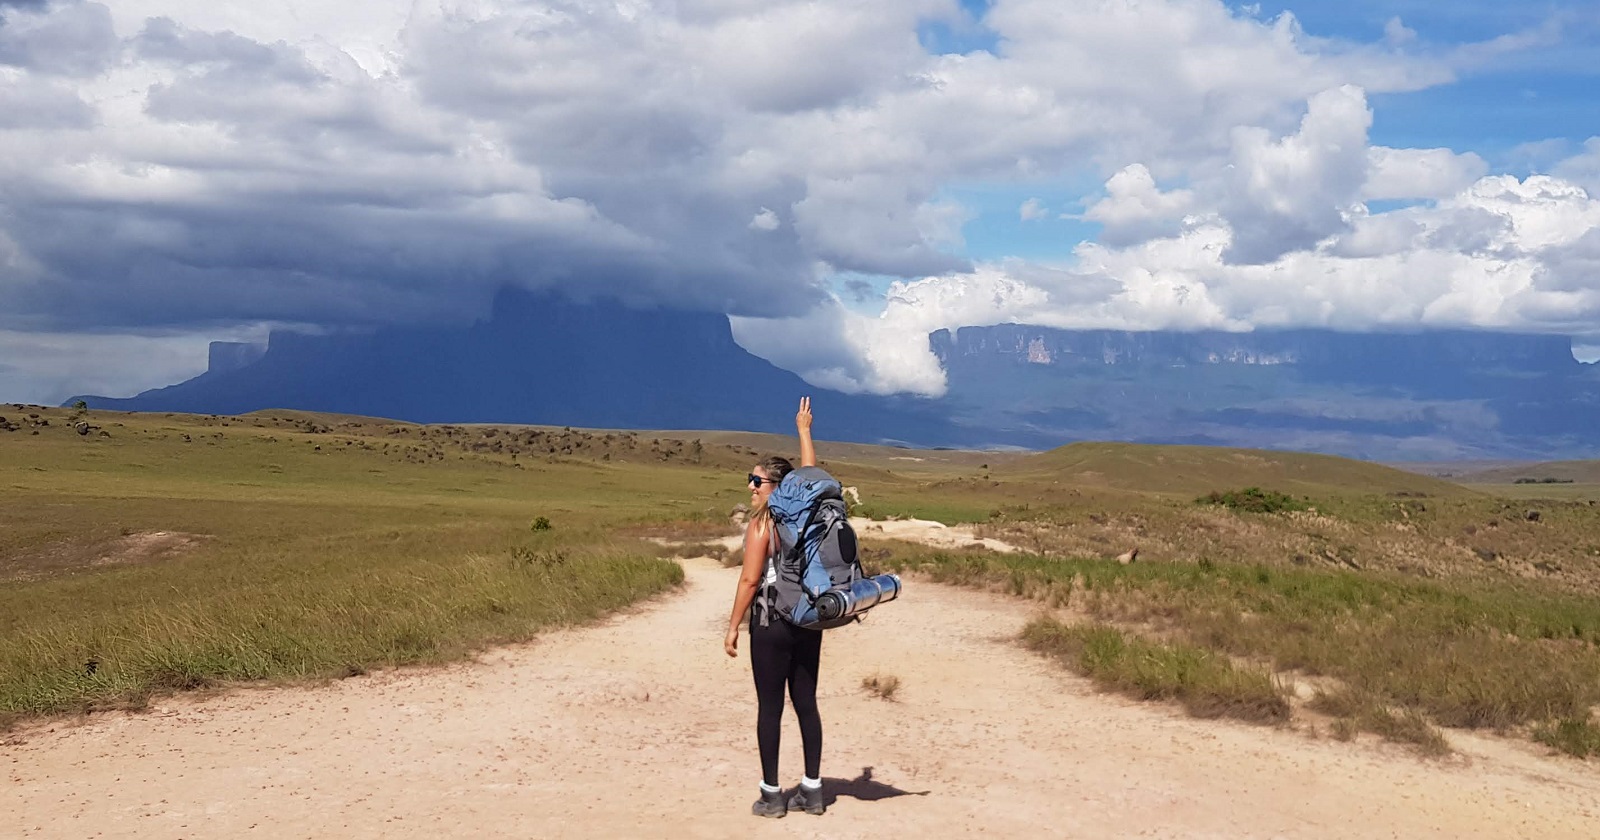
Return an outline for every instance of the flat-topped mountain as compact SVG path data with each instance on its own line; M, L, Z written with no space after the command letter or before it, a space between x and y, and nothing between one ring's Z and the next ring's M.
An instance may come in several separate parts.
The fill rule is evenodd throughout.
M1378 460L1449 460L1467 458L1591 457L1600 450L1600 366L1576 361L1568 337L1457 331L1355 334L1321 330L1180 333L1067 330L1011 324L935 332L929 342L948 372L950 413L961 424L1061 440L1110 440L1218 445L1322 452Z
M625 429L717 429L791 433L799 397L820 390L742 349L733 339L727 318L718 314L633 309L610 302L578 304L549 296L507 291L497 298L491 318L466 327L392 327L367 334L323 335L275 332L264 350L225 344L212 346L211 370L186 382L123 399L82 397L92 408L234 414L272 408L344 413L428 423L521 423ZM968 445L981 442L975 434L952 426L930 401L916 398L829 394L818 406L828 436L867 442Z
M830 439L934 447L1043 449L1082 440L1196 444L1318 452L1382 461L1589 458L1600 454L1600 366L1577 362L1567 337L1451 331L1357 335L1324 330L1261 331L1252 333L1072 331L1013 324L934 332L929 345L946 369L950 388L944 397L847 395L816 388L738 346L722 314L633 309L610 302L576 303L545 295L508 291L498 297L491 317L465 327L391 327L364 334L321 335L275 332L266 347L217 343L205 375L125 399L83 397L92 407L230 414L275 408L345 413L423 422L487 422L585 426L591 428L732 430L788 434L797 397L813 393Z

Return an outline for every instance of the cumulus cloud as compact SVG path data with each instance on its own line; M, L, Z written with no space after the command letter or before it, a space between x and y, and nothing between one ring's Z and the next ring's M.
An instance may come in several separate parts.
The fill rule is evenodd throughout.
M925 330L1007 317L1064 324L1199 325L1307 322L1380 323L1430 309L1419 287L1447 296L1454 287L1412 273L1439 268L1467 276L1491 259L1547 289L1508 309L1462 294L1430 310L1444 320L1488 311L1505 324L1589 305L1572 283L1590 257L1578 223L1551 216L1581 202L1552 184L1486 184L1483 160L1446 150L1370 148L1368 96L1444 84L1465 68L1551 37L1545 29L1441 51L1395 21L1382 41L1364 45L1309 35L1290 13L1264 20L1215 0L1077 3L1016 0L993 4L982 19L999 46L958 55L929 55L917 40L921 24L966 19L955 0L636 0L632 2L477 0L282 0L269 6L176 0L3 2L0 12L0 329L208 335L233 325L284 322L337 326L479 317L498 287L516 285L729 312L758 352L848 388L933 392L942 386L926 352ZM948 196L950 184L1062 182L1090 171L1107 184L1084 213L1104 234L1053 263L969 259L962 228L977 212ZM838 358L790 358L750 324L828 324L840 335ZM855 273L894 280L881 317L846 308L826 291L835 275ZM1594 150L1555 172L1562 184L1593 184ZM1324 266L1366 261L1402 266L1369 280ZM1417 200L1423 206L1373 214L1366 201ZM1044 211L1042 202L1017 208L1024 222Z
M1359 196L1364 200L1403 199L1443 199L1455 194L1486 174L1489 167L1482 158L1472 153L1459 154L1447 149L1398 149L1372 146L1368 151L1368 173Z
M1132 164L1113 175L1105 184L1105 196L1089 206L1082 218L1103 224L1100 242L1111 245L1125 245L1176 233L1183 218L1194 206L1195 194L1192 190L1180 189L1164 192L1158 188L1148 168L1142 164Z
M1228 189L1221 211L1235 234L1225 254L1230 260L1248 264L1268 263L1292 251L1305 249L1345 228L1345 214L1351 208L1364 181L1367 163L1366 139L1372 118L1361 89L1347 85L1312 95L1297 133L1276 139L1263 127L1241 127L1235 131L1231 160L1225 177Z
M1022 318L1040 311L1049 299L1048 291L1009 276L998 268L981 267L973 272L946 278L893 283L888 290L885 310L877 317L850 311L833 298L803 316L783 319L731 319L735 337L742 345L782 366L794 371L815 385L850 392L912 392L935 396L944 393L944 372L929 350L928 333L971 323L995 323Z
M796 337L821 322L848 324L841 340L856 350L823 370L807 369L767 320L747 322L739 333L755 347L789 363L816 384L864 390L903 390L932 395L943 393L944 379L926 340L930 329L1017 322L1072 329L1179 330L1317 326L1344 330L1438 328L1532 329L1586 335L1600 319L1600 202L1571 184L1547 176L1489 176L1434 204L1363 216L1316 247L1291 251L1258 263L1242 263L1228 257L1235 234L1224 214L1212 213L1173 236L1149 238L1123 247L1085 242L1068 264L1050 265L1020 261L981 265L974 271L897 285L883 314L876 318L838 312L826 303L809 317L784 322Z
M1027 198L1019 207L1019 219L1024 222L1040 220L1048 217L1048 211L1042 202L1037 198Z

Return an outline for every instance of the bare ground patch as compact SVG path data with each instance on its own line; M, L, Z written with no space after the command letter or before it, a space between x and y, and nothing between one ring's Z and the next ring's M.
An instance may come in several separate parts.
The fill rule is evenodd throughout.
M208 535L160 530L134 532L111 537L93 538L78 537L49 543L33 550L0 558L0 580L19 581L40 579L87 569L154 562L172 558L194 549L212 538Z

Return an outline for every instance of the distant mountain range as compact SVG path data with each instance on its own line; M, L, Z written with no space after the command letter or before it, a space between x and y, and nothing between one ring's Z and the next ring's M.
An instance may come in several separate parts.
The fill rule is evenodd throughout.
M496 422L612 428L789 431L798 395L818 394L820 435L830 439L918 446L1044 448L1082 439L1211 444L1321 452L1375 460L1534 459L1600 457L1600 366L1576 362L1567 337L1458 331L1362 334L1315 330L1258 331L1253 333L1069 331L1014 324L934 332L928 340L950 377L944 398L882 397L825 392L749 353L735 343L724 315L636 310L612 303L576 304L549 296L507 291L498 296L491 318L466 328L387 328L370 334L318 336L276 331L265 347L216 342L206 374L127 399L81 396L93 408L235 414L271 407L327 411L427 422Z
M1257 331L1252 333L1065 331L1016 324L936 332L929 338L949 377L949 415L960 424L1058 439L1110 439L1144 442L1211 444L1320 452L1377 460L1590 457L1600 454L1600 366L1576 362L1568 337L1459 331L1404 333L1343 333L1324 330Z
M428 423L510 423L618 429L705 429L791 433L799 397L820 390L744 350L733 339L727 318L720 314L637 310L613 303L576 304L551 296L509 291L497 296L491 318L466 328L396 327L359 335L314 335L274 331L265 347L222 342L212 344L209 370L194 379L125 399L79 396L92 407L118 410L234 414L269 408L338 412ZM952 424L934 400L834 394L819 402L819 432L843 440L890 444L966 446L981 443L975 435Z

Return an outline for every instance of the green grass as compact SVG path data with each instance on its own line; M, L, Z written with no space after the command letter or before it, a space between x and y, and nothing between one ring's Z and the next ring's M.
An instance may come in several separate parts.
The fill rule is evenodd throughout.
M318 536L281 547L185 558L103 574L69 576L6 592L1 598L7 631L0 638L0 718L139 705L158 692L233 681L335 677L384 666L447 661L491 644L525 639L545 628L587 621L681 582L683 570L675 564L635 554L627 547L587 543L575 548L518 545L498 529L466 526Z
M241 681L338 677L384 666L448 661L500 642L524 639L546 628L584 622L677 585L683 570L625 529L672 519L709 522L745 495L737 481L716 469L661 460L674 446L666 442L631 461L620 447L609 462L481 449L488 437L460 432L424 461L416 439L450 440L439 428L376 423L342 429L327 419L220 418L90 414L112 437L81 436L54 423L37 434L0 433L0 484L9 490L0 525L0 724L36 715L139 705L164 692ZM142 556L128 542L157 531L194 536L181 552Z
M1544 724L1535 730L1534 736L1537 741L1553 748L1560 752L1580 758L1586 758L1592 755L1600 755L1600 725L1587 718L1566 718Z
M727 512L749 498L742 477L760 452L692 437L531 427L427 426L304 412L268 412L238 417L89 412L88 420L109 435L78 436L58 408L5 412L25 428L0 434L0 483L9 493L0 521L0 725L30 716L139 705L162 693L239 681L323 679L385 666L450 661L492 644L526 638L546 628L584 622L677 585L683 570L669 559L691 549L667 550L645 537L688 539L695 553L722 552L708 541L734 532ZM885 498L908 501L911 514L940 516L963 507L961 500L920 493L916 482L894 479L882 465L836 463L844 480L887 478ZM160 533L183 536L181 551L140 552L137 540Z
M735 433L590 431L547 427L427 426L302 412L267 412L241 417L87 413L109 436L75 434L61 409L4 410L23 429L0 433L0 599L0 722L44 714L136 705L162 693L238 681L324 679L392 665L452 661L488 646L594 618L674 587L682 574L670 557L712 552L714 541L735 532L728 511L749 498L743 475L763 454L794 454L792 439ZM1195 712L1275 721L1278 687L1238 661L1321 676L1343 687L1316 701L1336 714L1334 734L1368 731L1428 750L1439 725L1526 732L1574 756L1595 753L1591 709L1600 699L1600 508L1579 497L1518 501L1348 459L1223 449L1085 443L1038 455L913 451L822 442L823 464L862 494L862 512L970 523L1035 553L1027 557L869 548L870 562L1082 609L1100 628L1034 628L1049 641L1042 650L1090 665L1107 685L1191 704ZM1311 507L1264 516L1194 502L1195 495L1227 487L1270 488ZM158 531L183 537L180 550L142 551L137 541ZM1137 545L1140 561L1126 567L1105 561ZM687 544L664 548L652 536Z
M1269 672L1237 667L1225 657L1191 644L1148 641L1110 626L1069 626L1050 619L1036 619L1024 628L1021 639L1028 648L1053 657L1107 689L1145 700L1176 700L1193 716L1208 718L1226 717L1260 723L1279 723L1288 720L1291 710L1286 691Z
M1396 708L1408 727L1412 716L1443 726L1511 731L1560 719L1582 719L1600 700L1600 604L1589 598L1532 587L1487 586L1333 570L1281 568L1239 563L1137 563L1126 566L1089 559L908 553L882 561L894 568L919 571L935 580L1004 590L1056 605L1072 604L1102 623L1156 634L1211 653L1269 663L1274 671L1331 676L1368 701L1366 708ZM1358 722L1372 730L1391 725L1370 714Z

